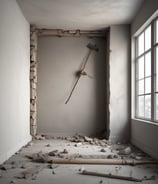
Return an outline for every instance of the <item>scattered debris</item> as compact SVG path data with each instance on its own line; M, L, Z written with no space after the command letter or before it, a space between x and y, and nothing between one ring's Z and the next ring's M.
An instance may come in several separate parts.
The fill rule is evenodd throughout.
M82 143L80 142L78 143L77 143L74 145L75 147L82 146Z
M17 155L21 152L19 151L18 151L14 154Z
M144 176L143 180L156 180L156 176L154 175L153 175L150 177Z
M28 146L32 146L33 144L33 142L29 142L28 145Z
M70 142L80 143L82 146L82 143L87 143L93 145L105 146L108 145L108 141L105 139L99 139L95 137L94 138L78 134L73 135L75 136L65 138L65 140L72 141ZM75 144L76 147L80 145L76 144Z
M35 138L37 140L45 140L46 139L45 136L41 135L36 135Z
M0 170L5 170L5 171L11 168L9 166L9 168L5 165L0 165Z
M92 142L93 140L94 139L86 136L83 136L83 137L86 143L87 142Z
M106 157L109 159L113 159L114 157L114 155L112 154L110 154Z
M119 155L129 155L132 151L130 147L127 147L123 149L118 152Z
M13 161L9 164L14 165L17 163L14 161Z
M28 169L20 174L21 175L16 178L23 179L27 179L31 177L33 177L41 171L44 167L44 165L39 165Z
M114 153L113 158L118 159L119 157L116 153L115 155Z
M135 159L137 160L141 160L144 159L140 156L135 156Z
M78 171L82 172L83 171L86 169L83 167L81 167L81 169L80 167Z
M107 151L103 148L99 151L101 152L105 152Z
M48 140L51 139L55 139L56 137L52 135L48 135L42 134L41 136Z
M85 170L83 171L79 174L87 175L98 176L110 178L117 179L128 180L129 181L140 182L143 180L141 179L140 179L132 177L118 175L114 175L110 173L109 174L101 173L90 171Z
M50 152L47 154L50 156L58 156L59 153L58 150L54 150Z
M68 150L66 149L65 149L60 153L67 154L68 154Z
M17 181L14 180L10 181L10 183L17 183L15 182Z
M51 145L49 144L47 144L46 147L51 147Z
M49 163L48 168L53 169L57 168L58 167L60 166L56 164L50 164Z
M31 156L26 156L36 162L45 163L49 162L49 156L46 152L46 154L44 154L41 152L37 153L36 153Z
M100 180L99 183L103 183L103 180Z
M25 169L26 169L26 167L23 163L20 168Z
M32 179L32 180L36 180L37 178L37 176L33 176Z
M56 174L56 173L53 169L52 174Z

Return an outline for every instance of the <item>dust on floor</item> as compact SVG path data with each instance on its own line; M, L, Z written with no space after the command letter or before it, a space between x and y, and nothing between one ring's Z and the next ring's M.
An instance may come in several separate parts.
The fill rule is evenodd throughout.
M57 159L71 160L76 159L87 160L91 159L93 160L106 159L110 161L117 160L123 160L124 162L128 160L143 161L152 161L152 158L133 146L129 144L112 144L104 139L102 140L95 138L86 137L85 136L76 135L72 137L54 137L38 136L36 140L30 143L10 158L10 159L0 166L0 184L5 184L14 183L21 184L19 183L30 184L68 184L72 183L79 184L85 183L86 184L95 184L97 183L114 184L141 183L146 184L158 184L158 164L125 165L111 165L103 164L105 165L93 164L57 164L51 161ZM86 175L82 175L84 171L88 171L94 175L94 173L105 174L108 176L123 176L129 178L135 178L139 181L127 181L123 179L115 179L107 177L99 176ZM37 158L42 158L42 160L37 160Z

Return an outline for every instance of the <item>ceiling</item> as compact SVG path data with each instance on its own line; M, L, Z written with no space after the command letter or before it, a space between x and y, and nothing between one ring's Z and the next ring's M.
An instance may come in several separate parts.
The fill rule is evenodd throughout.
M103 29L110 25L119 24L129 24L132 20L138 11L142 4L144 0L17 0L26 18L30 23L35 25L40 28L63 29L77 29L88 30Z

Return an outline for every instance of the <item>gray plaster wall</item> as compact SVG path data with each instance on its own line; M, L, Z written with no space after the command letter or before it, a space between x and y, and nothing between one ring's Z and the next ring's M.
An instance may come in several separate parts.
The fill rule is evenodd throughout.
M140 10L136 16L135 17L131 25L131 31L132 35L135 34L142 25L145 24L145 23L152 15L158 8L158 1L156 0L145 0Z
M29 123L29 60L29 24L25 19L15 0L0 0L0 25L1 23L0 32L0 82L1 86L0 97L0 164L4 161L17 151L31 139L29 132L30 132Z
M110 56L110 131L111 129L110 139L114 142L118 141L122 141L125 142L129 140L130 132L130 78L130 26L128 25L113 25L115 26L111 26L110 41L110 51L111 49Z
M37 88L38 98L37 109L38 113L37 117L38 133L57 134L67 134L82 133L88 135L95 134L99 132L104 129L105 125L105 111L106 113L105 104L106 91L105 80L105 70L106 64L105 57L106 59L105 51L106 41L99 39L89 39L85 37L78 38L68 37L41 37L38 42L39 46L38 51L38 84ZM86 76L82 76L79 81L77 86L68 104L65 104L66 99L68 96L76 79L76 72L80 69L83 62L89 51L89 49L85 46L89 43L96 44L99 49L99 52L93 52L89 59L85 70L92 78Z
M134 118L135 113L134 115L135 108L134 110L135 103L134 98L135 100L134 93L134 79L135 73L134 68L135 70L134 50L134 34L137 32L149 22L156 16L158 16L158 12L154 12L158 9L158 1L156 0L145 0L145 1L141 9L135 19L132 23L131 28L132 36L131 34L132 40L132 57L131 61L132 71L132 111L131 130L131 139L132 143L154 157L158 159L158 148L156 139L157 141L158 139L158 124L155 124L144 121L141 121Z

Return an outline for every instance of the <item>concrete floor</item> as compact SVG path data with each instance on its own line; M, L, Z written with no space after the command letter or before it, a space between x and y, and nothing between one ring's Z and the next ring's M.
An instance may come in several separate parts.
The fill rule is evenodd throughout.
M7 161L3 165L6 170L0 169L0 184L7 184L11 183L24 184L68 184L72 183L77 184L95 184L99 183L110 184L119 184L136 183L140 182L134 182L122 180L106 178L93 176L87 176L79 174L82 171L79 171L83 169L105 173L109 173L113 174L118 175L130 176L138 178L142 178L145 176L149 177L153 176L157 177L153 180L146 180L139 183L145 184L158 184L158 165L143 165L129 166L107 165L76 165L52 164L53 169L48 168L49 164L45 163L36 163L26 157L28 154L28 156L41 151L44 153L47 153L53 150L63 151L63 148L67 150L69 155L79 154L82 155L89 157L93 158L94 157L103 158L111 154L115 153L115 150L112 151L112 145L104 146L105 152L100 151L103 147L103 146L85 144L81 144L75 145L76 143L65 140L60 140L52 139L50 140L38 140L34 141L32 145L22 148L18 153L14 155ZM22 179L16 178L24 171L38 165L43 165L44 167L39 173L27 179Z

